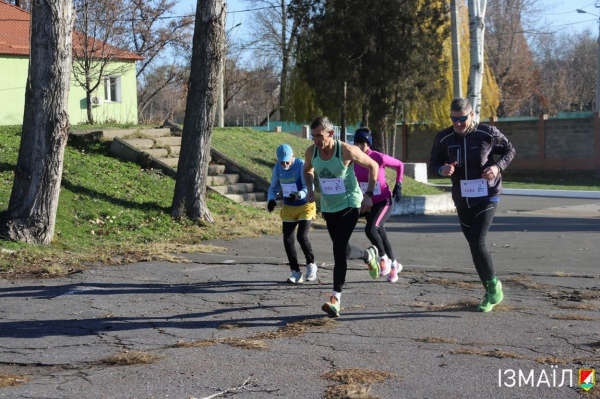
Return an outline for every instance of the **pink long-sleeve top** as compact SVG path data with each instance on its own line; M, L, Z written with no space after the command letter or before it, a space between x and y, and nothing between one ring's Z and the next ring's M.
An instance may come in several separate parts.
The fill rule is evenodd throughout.
M376 186L380 187L373 190L374 194L372 198L373 203L379 202L391 198L392 194L385 177L385 167L396 168L396 182L403 182L403 177L404 165L400 160L379 152L369 149L365 153L379 164L378 180ZM364 194L369 175L368 169L354 163L354 169L356 177Z

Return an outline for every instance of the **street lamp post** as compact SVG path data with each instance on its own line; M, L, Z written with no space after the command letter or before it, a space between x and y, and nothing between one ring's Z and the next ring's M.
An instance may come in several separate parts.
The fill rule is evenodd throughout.
M598 58L597 71L596 84L595 101L595 105L594 109L596 112L600 112L600 16L586 11L585 10L577 9L576 11L579 13L592 15L598 18L599 28L599 35L597 40L598 50ZM595 2L595 8L600 8L600 0Z

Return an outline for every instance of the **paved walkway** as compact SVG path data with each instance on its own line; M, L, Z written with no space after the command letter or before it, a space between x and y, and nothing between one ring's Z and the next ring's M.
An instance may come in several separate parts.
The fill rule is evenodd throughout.
M337 390L365 391L382 398L582 398L577 379L579 367L600 367L600 277L598 268L600 223L599 200L504 196L488 239L498 273L505 286L506 300L494 312L484 315L473 310L483 294L455 215L393 217L388 224L389 234L405 270L397 284L371 280L361 262L352 262L342 300L342 318L326 319L320 308L332 284L331 244L325 230L312 230L310 235L320 268L318 281L295 286L283 284L289 273L280 235L213 243L226 249L221 253L184 255L189 263L148 262L119 267L99 266L82 273L59 279L0 281L0 382L3 375L23 376L24 384L0 389L0 398L196 398L220 397L253 398L320 398ZM124 351L158 357L154 363L133 365L107 364L106 358ZM366 246L368 242L360 224L353 235L353 243ZM334 376L350 378L360 383L341 389ZM572 386L559 386L566 370L573 373ZM585 397L599 397L597 386ZM516 373L516 386L511 387L511 370Z

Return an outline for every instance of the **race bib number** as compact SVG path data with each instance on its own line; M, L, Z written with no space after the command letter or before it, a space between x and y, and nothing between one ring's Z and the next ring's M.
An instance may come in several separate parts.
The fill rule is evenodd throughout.
M294 183L287 183L285 184L281 184L282 189L283 193L283 197L285 198L290 196L292 192L297 192L297 185Z
M482 178L483 179L465 180L460 180L462 198L463 197L467 198L472 197L483 197L488 196L488 187L487 180Z
M332 195L344 193L346 192L345 186L343 180L340 178L320 178L319 180L320 182L322 193L328 195Z
M373 191L373 195L380 195L381 193L381 187L379 182L377 181L375 185L375 187ZM360 182L360 187L363 194L367 191L368 182Z

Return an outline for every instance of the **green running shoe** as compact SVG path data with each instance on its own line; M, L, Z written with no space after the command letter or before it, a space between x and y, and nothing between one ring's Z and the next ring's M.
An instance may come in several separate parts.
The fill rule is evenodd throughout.
M503 299L502 283L495 277L492 280L486 281L486 293L483 298L482 301L478 307L478 311L485 312L490 312L496 304L499 304Z
M329 316L334 318L336 317L340 317L339 310L340 312L340 300L339 300L334 296L336 295L330 295L330 300L322 306L322 310L328 314Z
M367 263L369 269L369 273L372 279L378 279L380 276L380 268L378 258L379 260L378 250L376 246L371 246L366 250L369 254L369 260Z

